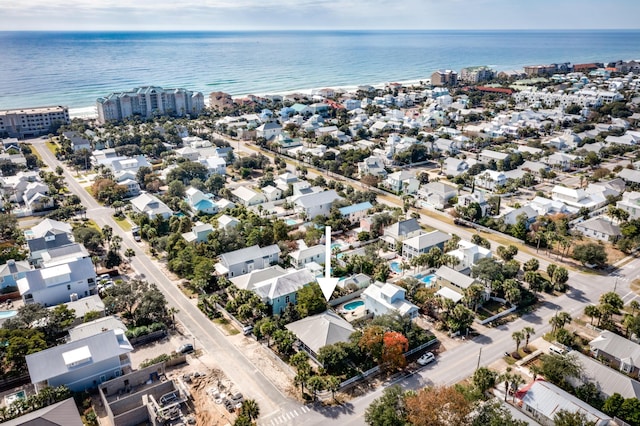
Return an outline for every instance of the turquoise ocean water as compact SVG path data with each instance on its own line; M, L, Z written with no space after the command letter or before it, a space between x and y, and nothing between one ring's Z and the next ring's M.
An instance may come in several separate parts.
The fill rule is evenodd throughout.
M600 31L350 31L278 32L118 33L0 32L0 109L59 104L77 108L94 105L96 97L142 85L185 88L204 92L223 91L236 95L286 92L291 90L426 79L437 68L459 69L465 66L489 65L499 70L521 68L525 65L558 62L583 62L640 59L640 30Z

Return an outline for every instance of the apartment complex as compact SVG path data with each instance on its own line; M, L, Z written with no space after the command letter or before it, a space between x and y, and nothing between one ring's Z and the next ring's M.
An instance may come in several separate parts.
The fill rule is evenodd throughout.
M458 75L456 71L450 70L438 70L431 75L431 84L434 86L455 86L458 81Z
M471 84L475 84L484 81L491 80L495 75L494 71L490 68L486 66L478 66L472 67L463 68L460 73L460 78L463 82Z
M187 114L199 114L204 108L204 95L200 92L195 92L180 88L176 89L165 89L155 86L146 86L135 88L130 91L113 93L97 99L98 122L119 121L137 115L143 118L148 118L156 114L162 115L166 114L180 116Z
M31 137L50 133L61 125L70 123L68 107L58 106L43 107L6 110L0 110L0 136L6 133L10 137Z

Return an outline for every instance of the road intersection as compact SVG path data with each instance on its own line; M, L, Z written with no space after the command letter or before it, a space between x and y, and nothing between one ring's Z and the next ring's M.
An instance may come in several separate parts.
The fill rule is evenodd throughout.
M262 415L259 423L263 425L325 425L329 423L339 422L343 425L364 425L364 413L366 408L375 398L379 397L386 386L397 383L406 389L418 389L431 384L453 384L471 375L478 364L487 365L502 357L504 352L513 347L512 332L529 325L536 330L532 339L541 336L550 330L549 319L559 311L565 311L574 317L581 314L587 304L597 304L600 294L614 290L628 303L638 296L630 290L630 284L640 277L640 259L632 259L607 276L570 271L568 292L558 297L547 297L537 310L505 325L487 329L483 334L468 340L457 347L443 353L436 362L418 370L396 378L368 394L336 407L322 407L314 405L304 405L285 395L244 356L197 307L163 272L155 260L148 255L139 243L135 242L131 234L121 229L112 217L112 209L101 206L78 182L64 165L49 150L41 138L30 141L48 166L53 170L58 165L62 166L70 191L79 196L86 209L86 215L101 227L108 225L123 238L122 247L134 249L136 255L131 262L134 269L148 281L156 283L166 296L170 307L177 309L176 317L193 336L197 347L201 347L214 356L217 366L246 394L257 401L261 408ZM456 234L465 239L470 239L475 232L437 219L434 215L421 214L422 223L443 231ZM522 263L535 256L522 251L515 258ZM549 261L542 256L536 257L540 260L541 268L545 268ZM399 197L389 197L395 205L403 205ZM256 152L242 144L237 145L246 152ZM313 171L310 166L310 174L321 174L323 171Z

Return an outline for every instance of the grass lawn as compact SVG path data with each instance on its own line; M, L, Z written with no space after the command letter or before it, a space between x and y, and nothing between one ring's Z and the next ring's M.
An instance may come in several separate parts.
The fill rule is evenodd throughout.
M212 321L217 324L222 326L225 331L230 335L234 335L239 334L239 332L236 328L231 325L229 321L225 318L219 318Z
M49 140L45 142L46 147L55 155L55 152L57 148L57 144L50 140Z
M95 229L101 232L101 228L92 220L88 219L90 220L83 221L84 226L90 227Z
M41 162L46 165L43 167L49 167L44 162L41 155L40 154L31 144L25 144L31 148L32 154L36 156L40 162Z
M133 228L132 227L131 223L128 221L126 217L114 217L114 219L119 226L125 231L129 231Z

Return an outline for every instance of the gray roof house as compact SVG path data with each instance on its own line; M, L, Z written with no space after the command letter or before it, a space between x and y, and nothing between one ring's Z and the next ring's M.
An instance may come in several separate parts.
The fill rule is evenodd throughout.
M108 380L121 375L125 371L129 369L131 364L129 354L133 349L123 330L108 330L92 336L76 340L26 356L27 365L32 382L38 390L48 385L53 387L62 385L66 385L73 391L82 391L95 387Z
M88 296L96 293L96 273L91 258L81 258L70 262L35 270L27 271L24 278L17 280L18 289L25 304L39 303L45 306L53 306Z
M276 264L279 262L280 249L276 243L262 248L257 245L219 255L219 263L216 264L216 271L222 275L226 275L230 278L236 277L258 269L263 269Z
M603 358L610 364L612 368L616 368L625 373L633 377L638 377L640 370L640 345L637 344L623 337L609 331L602 331L599 336L592 340L589 344L592 355L596 358Z
M260 270L255 270L245 275L230 279L238 288L254 291L265 303L271 306L273 314L281 314L289 304L296 305L296 294L300 289L309 284L316 281L315 277L309 270L305 269L296 270L292 269L286 270L277 265Z
M395 250L396 244L400 243L408 238L414 237L421 234L422 230L416 218L409 218L411 219L402 220L390 225L384 229L382 239L387 242L392 250Z
M68 398L68 399L28 413L14 419L2 423L6 426L84 426L77 407L74 398Z
M42 253L42 266L47 267L54 266L63 263L67 263L71 261L91 256L83 245L78 243L72 243L59 247L50 249L47 251Z
M310 316L286 325L285 327L296 335L301 344L302 348L313 358L317 361L317 354L322 347L340 342L348 342L351 335L355 330L350 323L332 311L326 311L321 314Z
M603 397L607 398L616 393L620 394L623 398L640 398L640 382L631 378L626 375L614 370L598 361L583 354L578 351L570 351L569 355L575 356L584 369L579 379L569 378L570 385L577 387L585 383L594 383Z
M325 216L329 214L331 209L332 203L337 200L342 199L336 192L335 190L329 190L327 191L317 192L299 196L294 202L296 213L305 214L307 218L312 219L319 215Z
M585 414L589 422L594 422L595 426L606 426L611 424L612 419L608 416L558 387L539 378L516 393L516 399L520 400L522 409L529 415L542 424L549 425L554 425L554 417L557 412L564 410L571 412L581 412Z
M444 248L444 244L452 237L448 234L437 230L431 232L422 234L408 239L404 240L402 246L402 256L409 260L417 255L428 253L432 248L437 247L443 250Z
M159 216L166 220L172 216L173 212L168 206L155 196L147 193L143 193L137 197L130 200L132 206L134 211L145 214L152 220Z
M438 289L437 295L438 294L457 303L459 301L463 298L465 290L478 281L473 278L463 274L447 266L442 266L435 272L436 280L436 286Z
M0 265L0 289L4 289L8 287L17 287L17 281L25 276L27 271L31 270L31 267L27 261L17 261L10 259L4 264Z
M594 217L576 224L574 228L585 236L606 242L612 241L621 236L620 227L611 221L599 216L600 217Z

